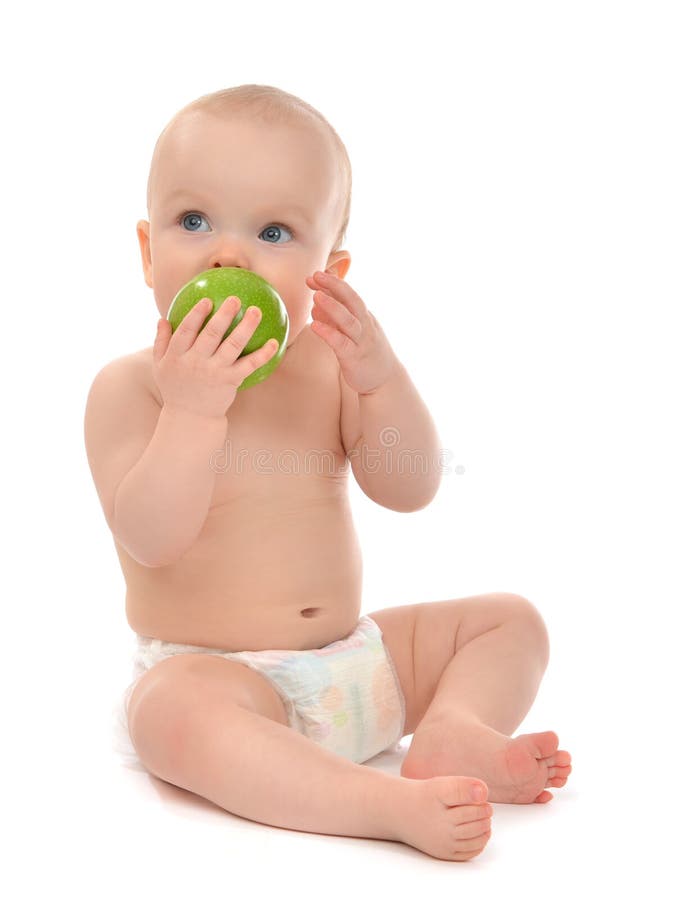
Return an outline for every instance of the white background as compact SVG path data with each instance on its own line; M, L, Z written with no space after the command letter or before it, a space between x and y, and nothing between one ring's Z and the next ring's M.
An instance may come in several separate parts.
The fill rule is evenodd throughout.
M672 443L673 35L668 3L642 2L301 3L136 3L132 8L70 2L15 5L3 20L2 103L3 406L4 630L3 651L4 819L12 832L3 878L20 877L10 896L177 896L275 889L280 896L362 895L378 884L392 896L439 890L480 898L502 890L525 897L651 886L669 877L663 828L670 824L672 529ZM434 415L445 447L465 472L447 474L432 505L407 516L377 507L352 483L353 506L365 560L364 613L388 606L504 590L523 594L538 606L548 625L553 656L539 695L520 731L554 729L575 760L571 780L545 807L495 807L493 836L484 854L466 865L439 862L401 844L302 834L247 822L119 765L110 748L109 712L127 681L132 634L124 617L124 584L85 459L82 421L88 388L96 372L114 357L151 345L158 315L142 277L134 224L145 215L146 176L155 139L174 112L201 94L247 82L272 84L303 97L331 120L349 149L354 172L349 281L375 313Z

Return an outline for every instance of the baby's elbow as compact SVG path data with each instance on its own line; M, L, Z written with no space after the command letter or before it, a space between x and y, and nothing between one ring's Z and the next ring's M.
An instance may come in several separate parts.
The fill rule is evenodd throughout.
M146 549L144 550L128 545L115 534L115 541L134 562L145 568L156 569L166 567L172 565L177 562L182 554L168 553L154 553Z
M400 512L416 512L428 507L435 497L439 488L439 481L434 480L432 483L428 481L411 485L408 491L396 498L396 504L390 508Z
M395 478L388 477L368 480L365 472L361 469L353 469L357 482L365 494L377 504L396 512L416 512L428 506L437 494L440 484L440 477L429 478L425 472L422 478L413 479Z
M184 554L184 552L178 553L168 553L153 555L143 555L140 559L138 555L133 556L139 564L147 568L155 569L168 567L177 564Z
M410 513L419 511L425 508L431 503L433 496L431 496L426 499L420 501L418 498L414 500L406 501L400 501L393 504L385 504L388 508L394 511L404 513Z
M431 493L427 492L423 494L416 493L412 493L389 495L386 496L369 494L370 498L382 506L393 511L404 513L410 513L420 511L429 505L435 496L436 490Z

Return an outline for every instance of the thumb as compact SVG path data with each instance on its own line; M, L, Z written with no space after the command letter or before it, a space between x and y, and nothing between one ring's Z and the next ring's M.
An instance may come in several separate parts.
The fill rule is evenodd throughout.
M154 343L153 352L154 361L158 362L164 355L168 346L172 333L172 329L169 322L165 318L160 318L157 325L157 329Z

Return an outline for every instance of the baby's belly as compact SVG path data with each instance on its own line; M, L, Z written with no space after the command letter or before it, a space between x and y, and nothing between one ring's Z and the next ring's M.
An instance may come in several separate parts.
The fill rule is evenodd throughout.
M139 565L117 544L127 583L127 619L134 632L168 641L214 647L231 651L273 649L313 649L344 637L355 628L360 614L362 577L361 555L346 491L321 500L298 496L278 503L267 498L252 515L248 497L243 505L234 500L211 511L197 543L173 566L152 569Z

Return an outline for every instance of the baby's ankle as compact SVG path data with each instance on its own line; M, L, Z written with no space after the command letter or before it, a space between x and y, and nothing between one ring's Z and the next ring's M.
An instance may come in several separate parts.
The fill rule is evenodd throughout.
M368 819L367 826L373 837L385 840L402 841L403 824L406 818L410 805L414 805L415 788L414 783L410 780L362 765L372 777L367 779L367 785L364 790L364 812Z

